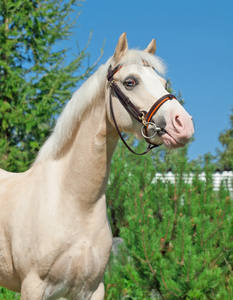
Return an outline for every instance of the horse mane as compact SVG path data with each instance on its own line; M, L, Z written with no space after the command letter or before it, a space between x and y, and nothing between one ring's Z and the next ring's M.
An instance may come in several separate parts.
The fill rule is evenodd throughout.
M160 58L149 53L143 51L137 50L129 50L120 60L118 63L124 65L136 64L144 66L145 61L149 66L154 68L157 73L162 76L164 76L166 72L166 67L164 61Z
M93 104L96 99L103 90L105 86L107 73L109 67L114 60L112 56L105 64L100 66L97 71L86 80L78 90L74 93L72 97L67 103L59 118L58 119L53 131L40 150L36 159L35 164L50 158L56 158L65 145L69 142L83 115L88 107ZM136 50L129 50L119 62L119 64L138 64L143 65L143 61L145 61L161 75L163 76L166 70L165 65L161 59L144 51Z

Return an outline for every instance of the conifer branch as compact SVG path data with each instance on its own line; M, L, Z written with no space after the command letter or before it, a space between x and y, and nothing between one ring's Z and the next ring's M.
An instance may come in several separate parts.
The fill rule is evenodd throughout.
M136 257L143 263L147 264L147 261L146 261L140 257L139 258L139 254L138 256L135 251L132 250L132 252L135 256Z
M183 267L184 263L184 246L185 232L185 223L183 223L182 230L182 250L181 254L182 252L181 257L181 261L180 263Z
M162 254L167 251L165 249L166 240L167 242L167 237L169 232L170 222L171 218L169 217L167 228L166 232L165 237L160 239L161 248L161 252Z
M156 273L156 270L154 270L150 262L147 252L145 242L144 234L144 230L142 228L141 232L142 236L143 248L146 260L147 263L153 275L157 274Z
M147 263L153 275L157 274L156 273L156 272L153 268L150 262L147 252L145 240L144 234L144 230L142 228L141 232L143 247L144 252L146 260ZM141 191L139 196L141 205L142 218L144 219L144 214L143 201L142 197L143 199L143 191Z
M233 271L232 266L228 261L226 258L226 256L224 259L229 270L230 274L233 274Z
M206 245L209 240L221 229L221 225L222 224L218 225L216 229L215 228L214 232L211 232L213 233L209 235L209 236L203 244L204 245Z
M174 293L174 292L169 289L166 283L161 269L160 268L160 272L163 283L166 290L171 294L176 297L178 297L178 295ZM164 299L166 300L165 297Z
M204 219L202 223L201 236L201 241L200 246L203 247L204 240L203 242L204 230L205 221Z
M186 282L189 282L190 280L190 272L191 258L191 254L190 252L189 258L187 270L187 277Z
M215 257L210 264L210 268L213 268L215 263L218 261L221 256L222 258L222 255L227 251L223 251ZM203 272L206 267L206 265L204 264L201 270L195 274L195 277L197 277Z
M171 232L171 238L169 239L173 240L175 235L175 230L177 223L177 199L178 201L177 192L177 177L175 173L175 183L174 194L173 198L174 204L174 217L173 226Z
M224 251L220 253L216 259L212 262L210 266L211 268L214 267L215 264L224 253L226 251Z
M132 280L141 288L143 288L143 286L141 286L138 282L133 276L128 268L127 267L127 271L130 278L131 277Z

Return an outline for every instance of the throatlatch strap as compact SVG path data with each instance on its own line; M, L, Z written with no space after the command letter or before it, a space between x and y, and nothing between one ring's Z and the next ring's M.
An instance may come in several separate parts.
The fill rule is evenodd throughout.
M111 83L111 88L113 89L121 103L124 107L137 121L141 122L141 118L143 115L143 114L130 100L121 90L117 84L113 81Z

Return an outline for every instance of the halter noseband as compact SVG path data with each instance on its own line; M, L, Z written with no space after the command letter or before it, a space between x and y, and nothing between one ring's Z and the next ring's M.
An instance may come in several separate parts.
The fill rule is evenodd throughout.
M127 148L133 153L137 155L143 155L147 153L154 148L160 146L152 143L150 140L152 138L160 131L162 131L162 129L156 126L156 124L151 120L161 106L168 100L177 99L173 94L167 94L158 99L152 106L148 112L139 110L122 91L119 87L115 81L113 76L124 66L122 65L118 65L112 70L110 65L108 72L107 79L110 83L110 109L113 120L119 136ZM138 153L131 149L124 139L118 126L115 117L112 104L112 91L114 91L118 98L120 102L130 115L134 117L136 120L142 124L141 132L147 143L149 143L148 148L142 153ZM149 125L153 126L155 131L153 135L148 136ZM143 65L149 67L148 63L143 61Z

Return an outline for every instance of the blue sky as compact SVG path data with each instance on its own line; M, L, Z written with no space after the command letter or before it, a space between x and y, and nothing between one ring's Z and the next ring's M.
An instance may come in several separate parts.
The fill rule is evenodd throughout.
M113 53L119 37L123 32L127 33L128 43L131 48L144 49L154 37L157 43L157 50L156 54L165 60L168 70L167 77L171 79L173 89L177 92L181 91L185 102L185 108L194 117L195 131L195 140L189 148L189 158L193 159L208 152L215 154L215 150L221 146L218 141L219 133L230 127L229 118L233 104L233 57L233 0L198 0L194 1L184 0L165 0L161 1L153 0L135 1L85 0L81 9L81 14L77 20L75 29L73 30L72 41L63 47L71 47L73 52L77 52L77 42L81 50L86 45L91 30L93 34L88 50L90 54L90 63L94 63L100 54L100 50L105 40L104 54L99 64L104 63Z

